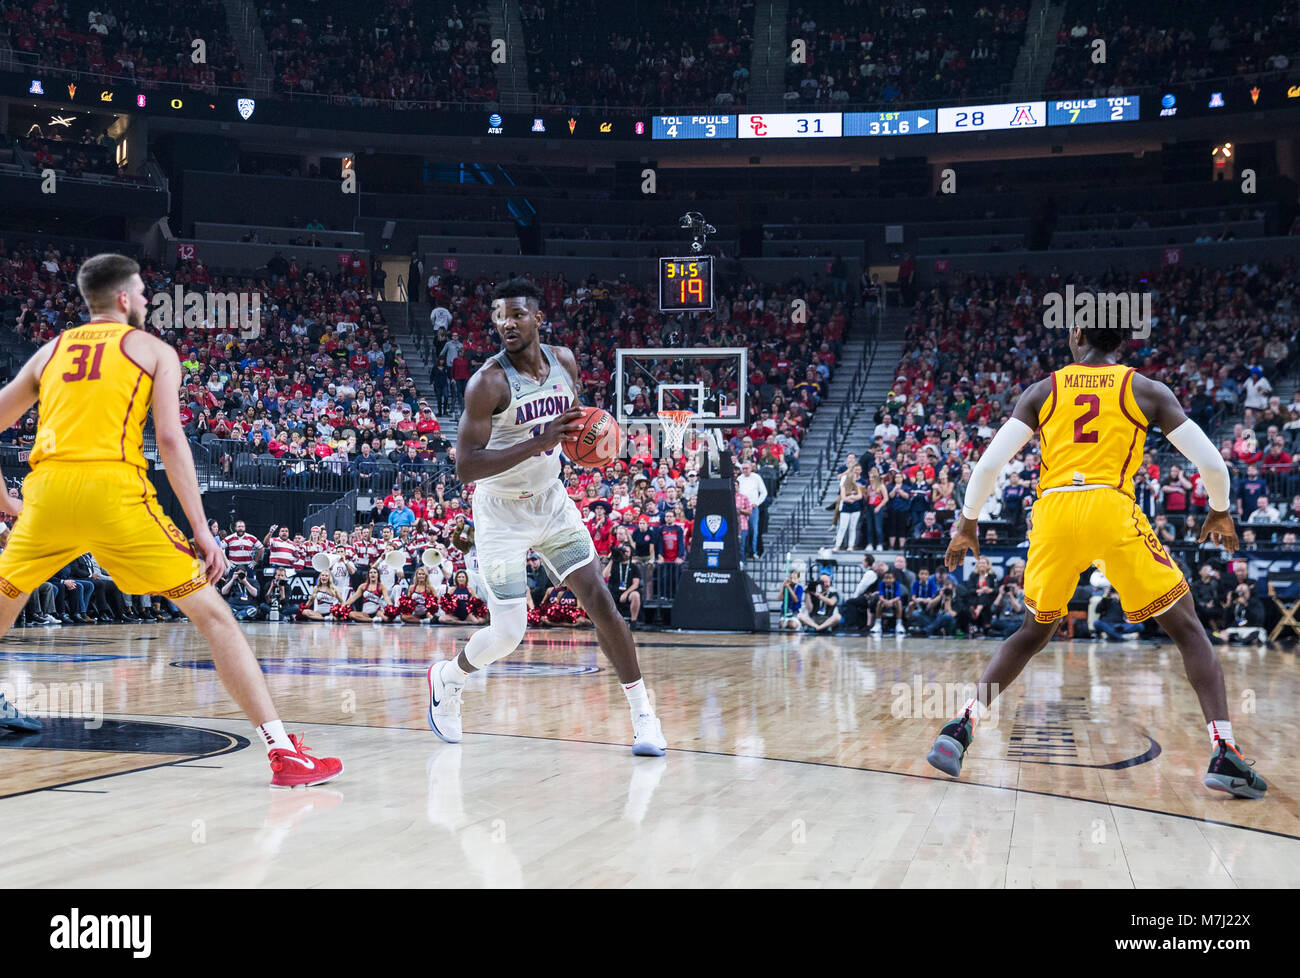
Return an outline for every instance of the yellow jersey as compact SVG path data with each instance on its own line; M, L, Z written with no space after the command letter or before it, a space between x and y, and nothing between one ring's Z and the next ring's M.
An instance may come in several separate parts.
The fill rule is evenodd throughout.
M42 461L119 462L147 469L143 453L143 429L151 404L153 378L124 352L121 341L134 328L124 323L106 321L88 323L61 333L39 379L39 426L29 461L34 468Z
M1052 392L1038 414L1041 457L1039 490L1075 486L1110 486L1133 498L1133 477L1142 463L1148 421L1136 403L1131 384L1135 369L1121 364L1093 366L1075 363L1051 373Z

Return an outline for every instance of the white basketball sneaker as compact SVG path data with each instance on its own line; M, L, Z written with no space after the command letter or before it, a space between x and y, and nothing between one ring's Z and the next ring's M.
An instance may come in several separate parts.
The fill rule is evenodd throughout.
M633 754L640 756L665 756L667 744L661 728L659 719L654 713L644 713L633 717L634 733Z
M442 660L432 664L427 671L429 690L428 722L431 728L439 738L448 743L459 743L462 738L461 707L461 697L465 683L451 683L443 679L444 668L452 660Z

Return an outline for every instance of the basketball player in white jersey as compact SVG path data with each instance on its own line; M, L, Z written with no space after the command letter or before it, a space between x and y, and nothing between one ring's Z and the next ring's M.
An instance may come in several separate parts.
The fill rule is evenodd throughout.
M553 581L562 581L574 592L595 625L599 645L617 671L631 709L634 754L663 757L667 745L640 672L635 643L599 571L593 540L560 480L562 440L572 440L580 429L578 368L572 351L539 343L541 290L528 281L517 279L499 285L494 292L493 317L504 348L477 371L467 385L457 439L457 475L464 483L475 483L473 540L491 623L475 633L458 656L432 664L428 671L430 726L440 738L452 744L462 740L461 694L468 675L512 653L523 639L527 622L526 556L530 548L540 555Z

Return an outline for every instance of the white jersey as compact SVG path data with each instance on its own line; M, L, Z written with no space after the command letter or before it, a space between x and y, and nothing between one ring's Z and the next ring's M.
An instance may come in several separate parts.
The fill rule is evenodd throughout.
M492 417L491 435L485 448L492 450L504 449L525 441L540 433L543 427L575 403L576 395L569 373L561 366L551 346L541 344L541 350L550 367L545 381L539 384L522 377L515 369L504 350L487 361L496 361L505 372L512 396L506 408ZM556 447L529 458L500 474L481 479L476 483L476 491L485 491L495 496L516 499L529 498L547 490L558 481L561 468L560 447Z

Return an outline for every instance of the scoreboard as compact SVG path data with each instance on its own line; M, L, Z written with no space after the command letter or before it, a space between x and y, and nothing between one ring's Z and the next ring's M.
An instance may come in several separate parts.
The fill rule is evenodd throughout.
M703 312L712 311L714 303L713 282L713 256L693 256L689 257L660 257L659 262L659 308L661 312Z
M1060 125L1088 124L1139 120L1138 96L1111 97L1053 101L1048 103L1048 125Z
M884 136L932 133L936 131L935 110L901 110L888 112L861 112L845 113L843 119L843 136Z
M737 115L684 115L682 116L655 116L653 122L652 139L698 139L737 138Z
M654 140L738 139L742 140L881 137L1008 130L1136 121L1140 119L1140 95L1050 101L1037 100L928 109L867 112L747 113L743 114L658 116L653 118L652 136Z

